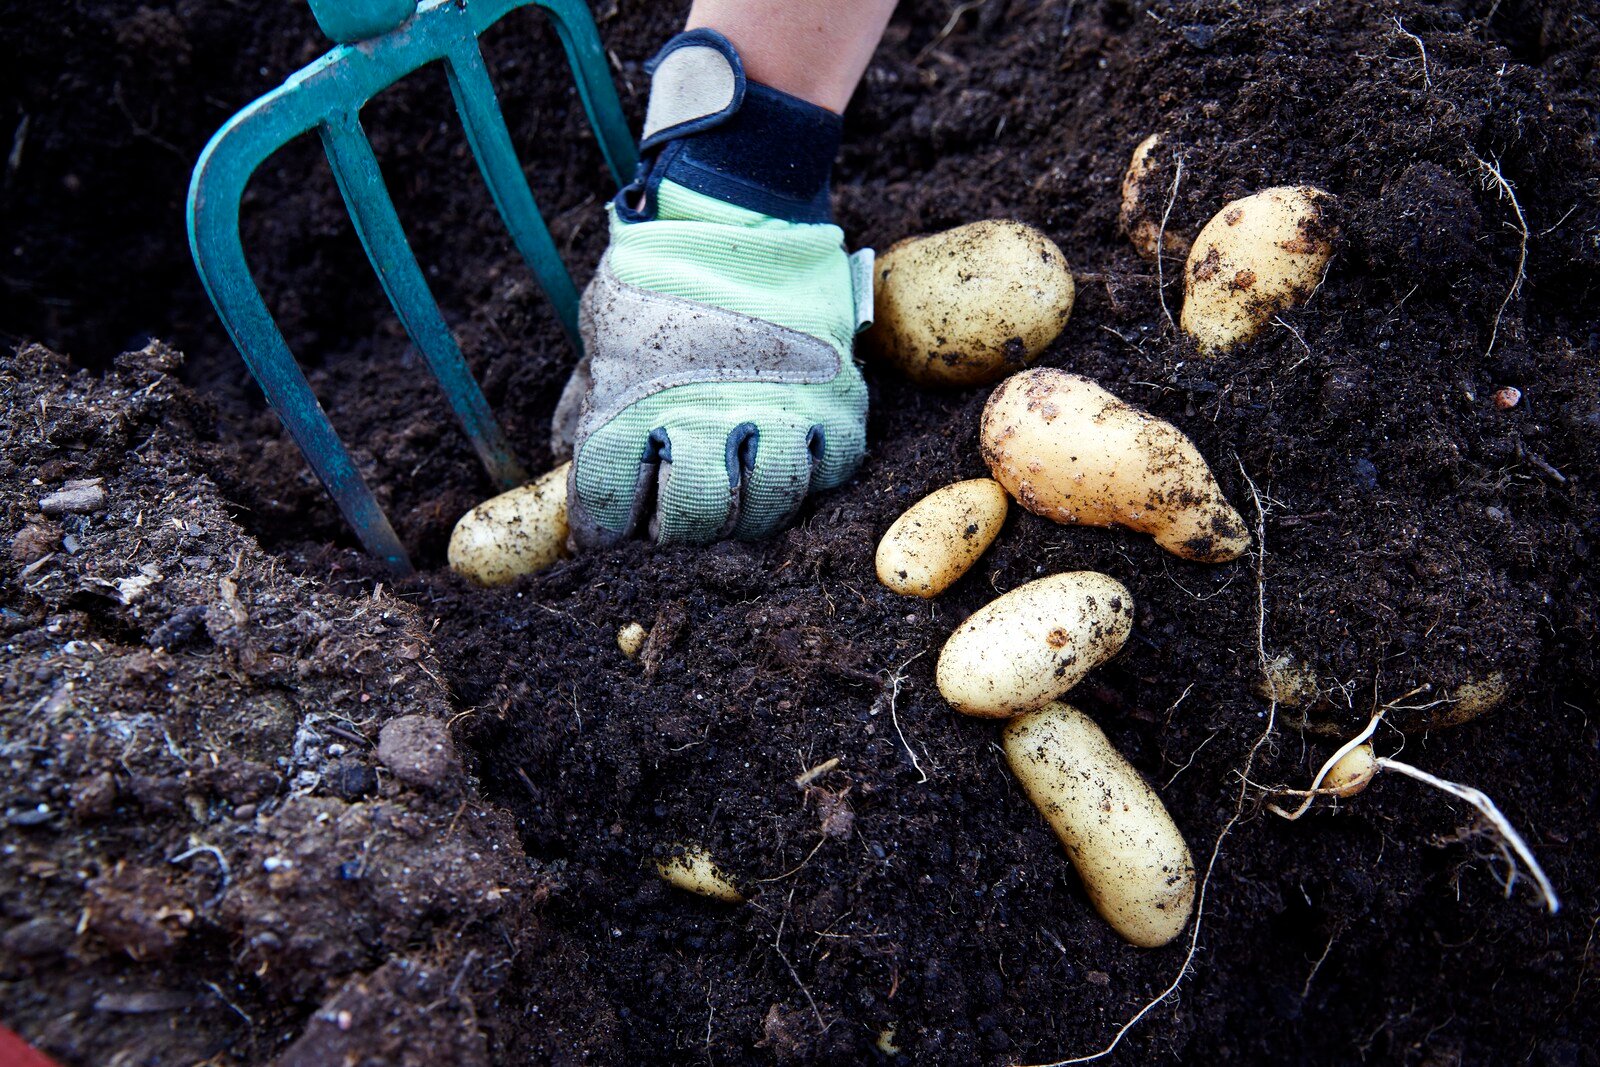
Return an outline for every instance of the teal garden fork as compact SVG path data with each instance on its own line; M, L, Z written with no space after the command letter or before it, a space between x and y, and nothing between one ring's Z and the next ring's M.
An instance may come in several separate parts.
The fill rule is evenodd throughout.
M310 0L314 16L338 46L235 115L213 137L197 161L188 196L187 220L191 251L204 286L233 342L267 397L366 549L399 573L411 570L407 553L316 398L250 275L239 231L240 200L253 171L295 136L317 131L353 224L391 305L439 383L491 478L503 489L527 480L468 367L417 264L360 121L360 110L375 95L425 64L442 60L468 142L504 223L555 310L569 339L577 347L577 292L526 183L478 44L479 36L510 11L535 3L551 16L586 111L610 170L620 184L633 176L636 146L622 113L596 29L583 0Z

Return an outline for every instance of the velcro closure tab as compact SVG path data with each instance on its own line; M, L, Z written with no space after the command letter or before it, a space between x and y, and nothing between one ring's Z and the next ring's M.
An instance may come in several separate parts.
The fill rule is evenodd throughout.
M699 29L673 37L652 62L652 85L640 149L647 150L666 140L709 129L737 112L745 96L746 84L741 60L730 42L715 30Z
M849 255L849 261L855 313L855 332L859 333L871 326L874 320L874 277L875 251L870 248L862 248Z

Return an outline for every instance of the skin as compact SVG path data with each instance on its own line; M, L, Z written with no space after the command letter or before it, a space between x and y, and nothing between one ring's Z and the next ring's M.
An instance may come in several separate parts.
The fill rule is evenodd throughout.
M711 28L725 35L739 51L749 78L833 111L843 113L882 36L895 4L894 0L811 0L803 3L792 0L694 0L685 29Z

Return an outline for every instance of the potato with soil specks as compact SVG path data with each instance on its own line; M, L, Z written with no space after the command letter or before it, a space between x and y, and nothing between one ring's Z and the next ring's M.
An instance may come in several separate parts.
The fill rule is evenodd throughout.
M1274 187L1229 203L1199 231L1185 264L1185 298L1180 324L1206 354L1214 354L1253 337L1276 313L1304 301L1320 282L1332 253L1331 228L1323 219L1323 204L1331 196L1314 186Z
M950 484L924 497L896 519L880 541L876 555L876 571L880 583L902 595L932 598L945 590L972 566L998 535L1007 514L1009 499L1004 489L991 479L981 478Z
M524 486L508 491L478 505L459 520L450 538L447 555L451 569L482 586L503 585L521 576L541 571L567 555L567 489L570 461Z
M1226 499L1202 456L1189 439L1175 427L1123 401L1089 380L1054 368L1035 368L1012 376L996 388L986 404L981 421L980 450L992 474L1026 509L1059 523L1125 527L1151 535L1167 551L1198 562L1224 562L1237 558L1250 546L1250 536L1240 515Z
M1322 781L1320 788L1331 791L1333 795L1343 798L1351 797L1364 790L1371 781L1378 768L1373 747L1369 742L1354 747L1336 762Z
M1120 650L1132 629L1133 600L1128 590L1113 578L1096 572L1078 571L1041 578L1014 589L976 611L952 633L941 651L936 670L936 686L949 704L962 713L978 717L1005 718L1040 707L1068 691L1090 671Z
M682 890L726 903L741 904L745 899L732 880L720 867L704 847L696 845L678 846L670 857L656 862L657 873L667 883Z
M1013 720L1004 730L1003 747L1012 770L1029 797L1051 825L1077 871L1094 906L1122 937L1139 947L1160 947L1181 933L1194 906L1195 870L1187 844L1158 795L1089 717L1069 705L1057 702Z
M1075 295L1074 282L1060 249L1039 230L1012 220L988 220L897 243L875 263L875 323L863 336L864 347L922 386L965 386L989 383L1033 361L1064 327L1070 315Z
M1158 148L1163 148L1164 134L1151 134L1136 146L1121 185L1120 226L1142 258L1155 260L1158 242L1171 256L1183 256L1191 246L1187 238L1170 230L1163 231L1162 221L1166 210L1167 197L1164 190L1156 189L1154 181L1157 165L1154 157Z

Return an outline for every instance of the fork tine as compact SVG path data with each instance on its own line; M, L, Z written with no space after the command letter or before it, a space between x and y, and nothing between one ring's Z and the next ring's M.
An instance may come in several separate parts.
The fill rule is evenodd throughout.
M475 37L458 41L445 60L448 79L472 151L501 216L516 245L554 306L570 342L581 352L577 323L578 293L539 210L518 159Z
M333 113L318 129L352 222L390 302L416 347L422 352L491 478L503 489L526 483L528 475L513 454L436 303L411 250L372 149L354 112Z

